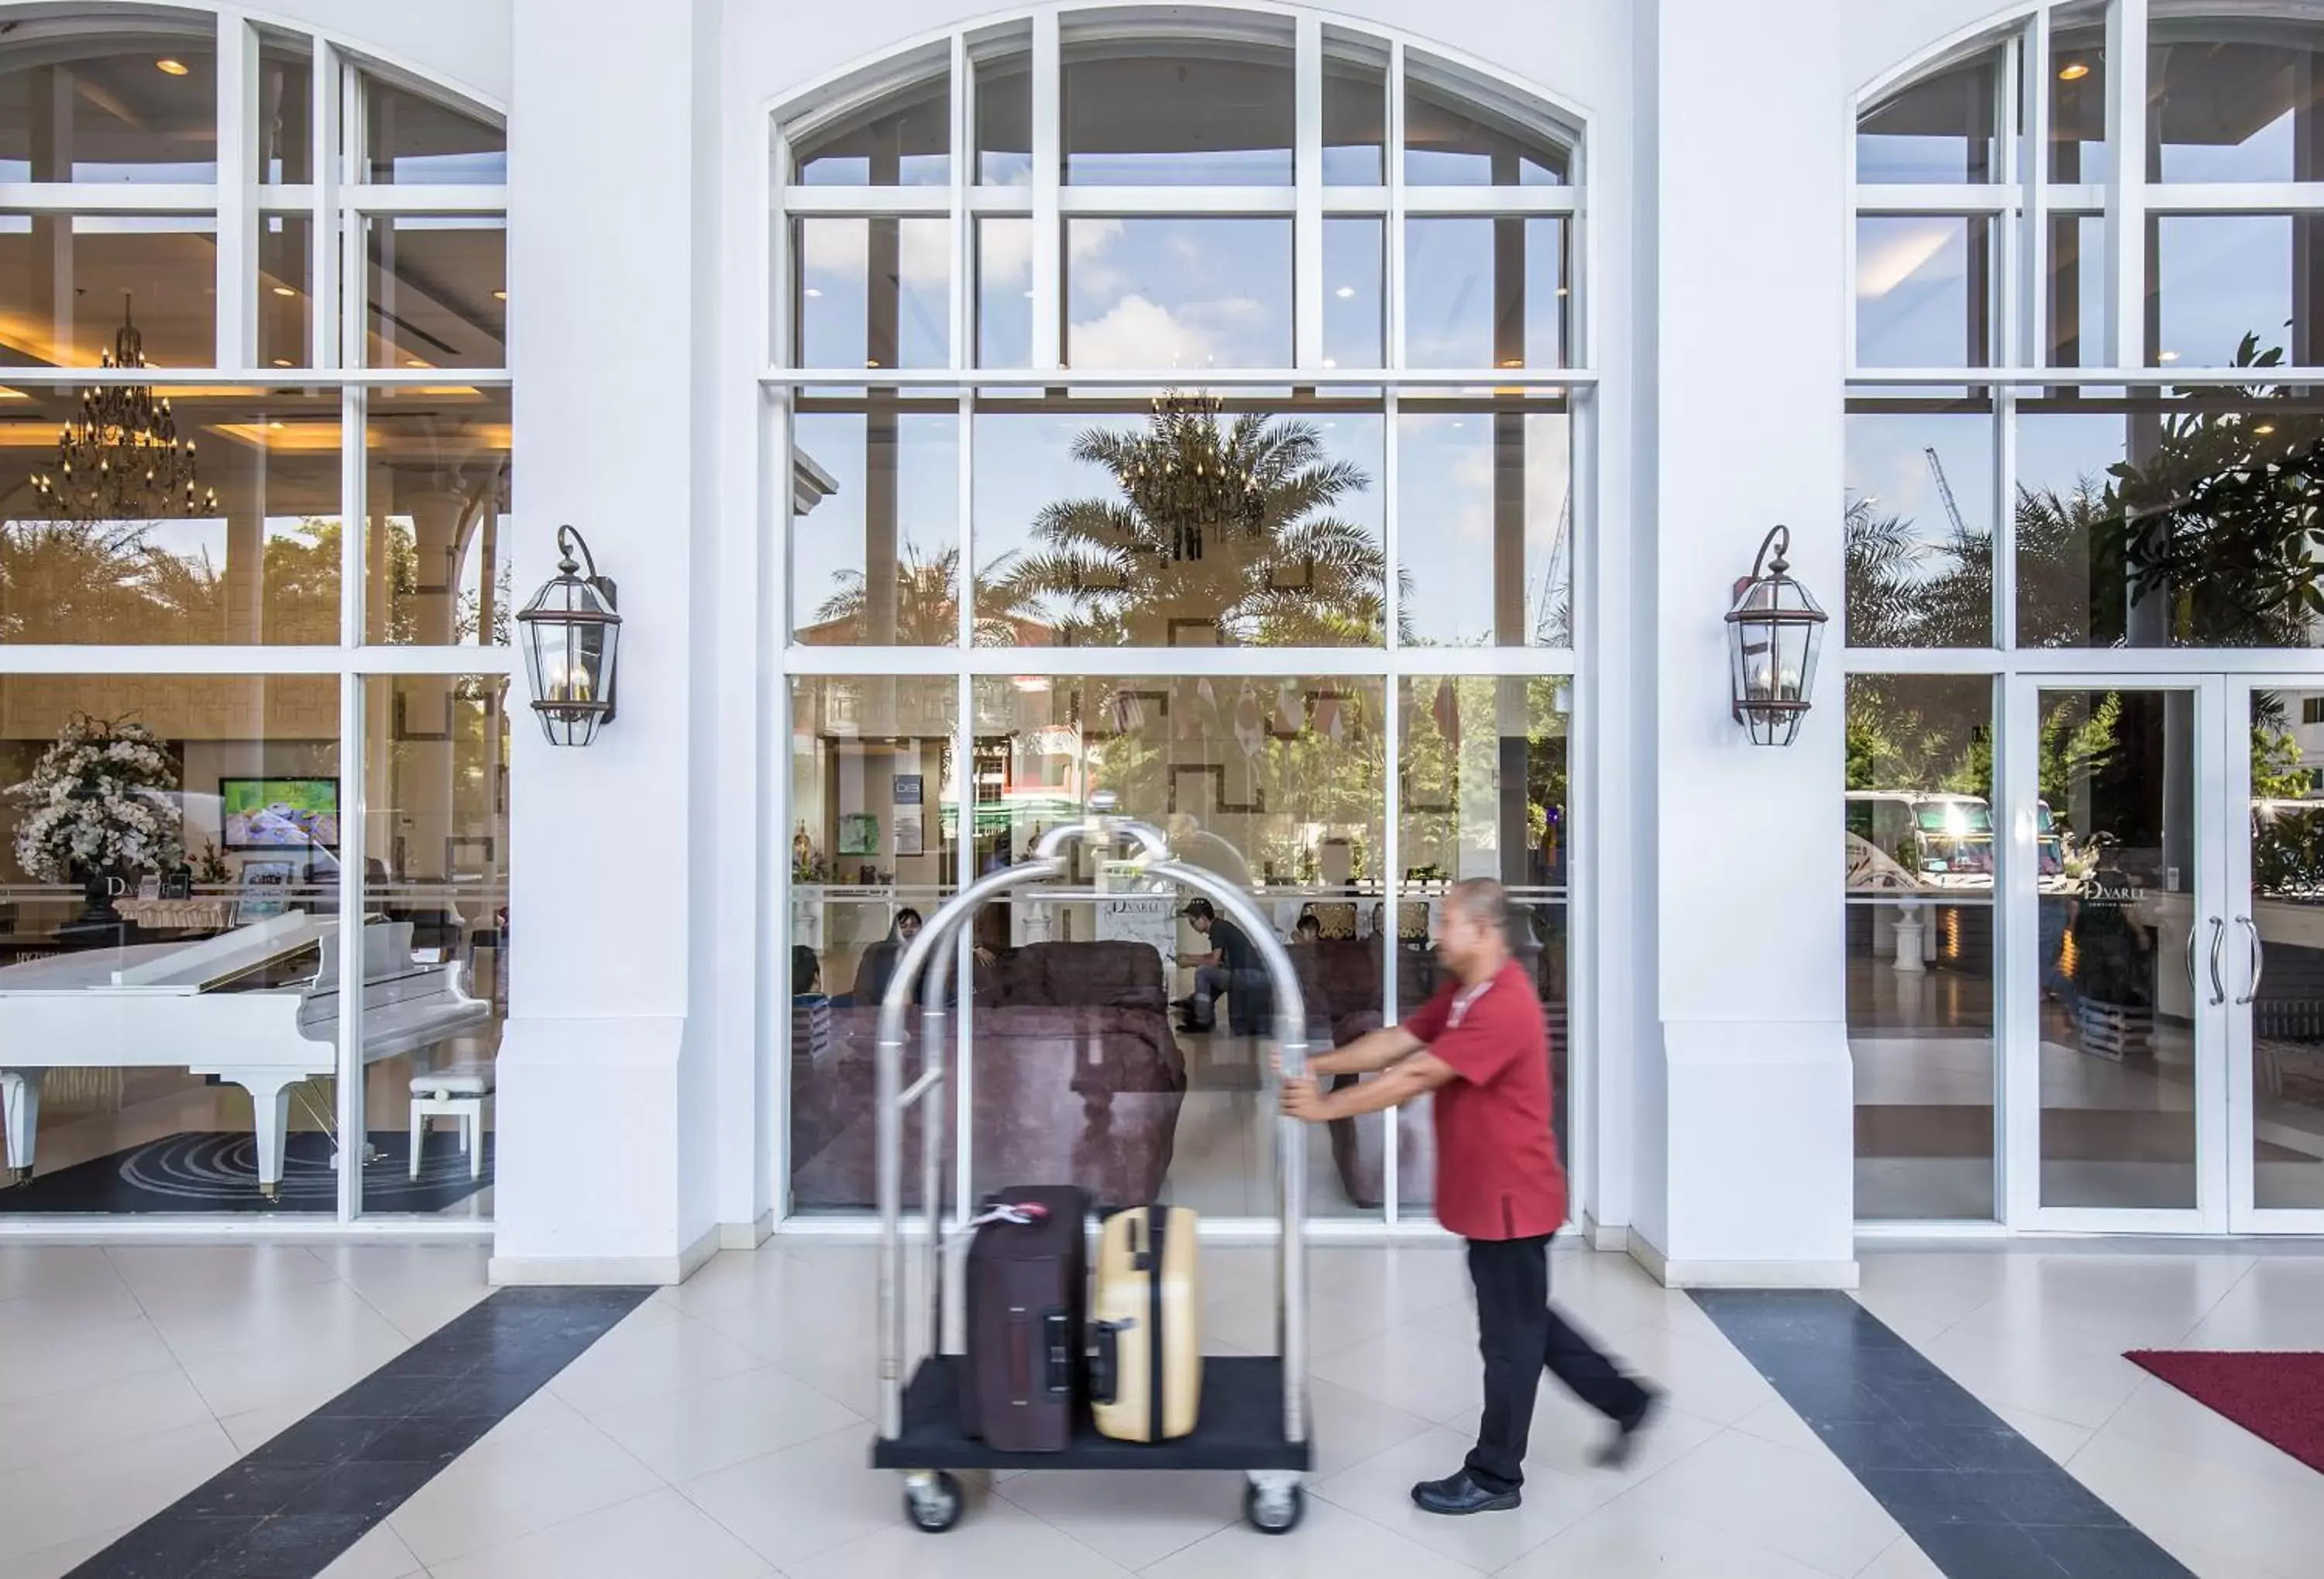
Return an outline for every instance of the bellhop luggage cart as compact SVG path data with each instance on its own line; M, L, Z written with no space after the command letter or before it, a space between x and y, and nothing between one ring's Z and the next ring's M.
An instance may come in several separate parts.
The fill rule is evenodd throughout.
M1153 1443L1111 1440L1096 1432L1086 1400L1077 1400L1069 1444L1062 1453L1012 1453L964 1435L960 1423L961 1357L943 1353L945 1106L951 1049L945 1007L955 937L980 905L1014 888L1069 878L1076 848L1105 857L1126 846L1140 877L1167 881L1206 897L1251 938L1273 982L1281 1068L1293 1076L1305 1069L1305 1010L1291 961L1255 904L1216 873L1171 859L1165 836L1152 825L1114 817L1111 795L1096 794L1088 818L1045 833L1030 861L982 877L938 909L904 953L881 1004L877 1050L877 1134L881 1237L878 1280L881 1409L872 1467L902 1472L906 1510L916 1527L935 1534L953 1528L964 1508L957 1471L1015 1469L1240 1471L1248 1476L1243 1513L1255 1528L1276 1535L1292 1529L1305 1510L1300 1477L1312 1467L1305 1380L1305 1125L1277 1114L1277 1184L1281 1221L1277 1277L1278 1353L1268 1356L1204 1356L1197 1428L1189 1436ZM906 1113L917 1110L921 1128L923 1250L929 1301L924 1343L907 1369L903 1185ZM905 1020L917 997L922 1007L921 1069L908 1086L904 1082Z

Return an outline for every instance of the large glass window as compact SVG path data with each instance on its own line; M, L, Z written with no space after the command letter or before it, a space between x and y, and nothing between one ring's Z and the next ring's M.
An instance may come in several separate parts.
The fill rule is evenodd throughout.
M2297 1093L2299 1015L2224 993L2195 1002L2207 925L2251 949L2250 981L2273 983L2300 896L2303 808L2318 792L2305 727L2281 697L2229 675L2229 713L2251 697L2250 894L2203 898L2240 882L2243 808L2217 806L2218 780L2239 781L2242 720L2213 706L2219 670L2301 671L2324 636L2316 503L2324 434L2313 368L2324 362L2315 190L2324 173L2323 30L2284 7L2044 0L1858 106L1854 195L1855 339L1846 407L1847 983L1857 1081L1858 1211L1868 1217L1998 1217L2021 1227L2056 1209L2244 1217L2246 1200L2299 1206L2309 1115ZM2248 1072L2210 1062L2216 1017L2238 1057L2250 1035ZM2236 1092L2218 1140L2199 1122L2219 1090ZM1996 907L2010 946L1995 969Z
M482 1216L492 1204L491 1092L508 962L510 394L505 375L505 134L497 115L410 77L374 68L327 35L225 13L172 24L111 6L25 14L0 36L0 184L43 183L42 209L0 218L0 1074L23 1188L0 1194L0 1214L355 1212ZM255 70L221 125L218 61L240 59ZM432 185L426 213L410 213L386 183ZM324 169L354 176L343 189L315 184ZM249 162L220 171L221 143Z
M1346 1040L1406 1011L1433 975L1424 917L1452 876L1504 876L1557 1047L1566 1035L1564 785L1579 553L1591 504L1576 448L1592 390L1575 213L1586 207L1574 120L1479 73L1335 20L1306 51L1290 18L1190 6L1152 15L1070 6L928 44L777 123L775 326L791 355L765 378L787 536L792 841L789 1184L795 1211L864 1211L871 1202L869 1005L910 923L961 882L1025 859L1040 832L1080 819L1099 790L1249 894L1293 955L1319 1045ZM952 1121L964 1188L1078 1176L1105 1200L1164 1197L1235 1219L1273 1210L1264 1032L1270 990L1237 947L1235 978L1172 897L1135 887L1098 900L1084 871L1068 889L1011 896L973 919L973 983L957 989L980 1060ZM1393 1133L1377 1121L1312 1137L1313 1205L1352 1215L1425 1214L1434 1167L1423 1113ZM1420 648L1492 648L1449 682ZM955 178L953 159L971 160L951 200L895 189ZM1391 943L1401 881L1420 929ZM1302 182L1335 193L1302 223Z
M1996 1207L1995 910L1996 868L1992 682L1982 676L1850 675L1846 683L1845 919L1849 1038L1854 1065L1857 1212L1861 1218L1990 1219Z

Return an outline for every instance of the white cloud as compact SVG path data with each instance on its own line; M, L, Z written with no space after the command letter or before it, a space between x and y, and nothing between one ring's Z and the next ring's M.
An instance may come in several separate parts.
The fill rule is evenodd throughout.
M1141 296L1131 294L1121 297L1101 318L1071 325L1069 341L1071 365L1084 368L1156 369L1209 366L1215 357L1215 343L1207 331Z
M804 224L800 266L811 283L818 279L859 289L868 267L871 220L864 218L816 217ZM947 219L908 217L899 221L899 270L906 289L943 288L949 281L951 245Z

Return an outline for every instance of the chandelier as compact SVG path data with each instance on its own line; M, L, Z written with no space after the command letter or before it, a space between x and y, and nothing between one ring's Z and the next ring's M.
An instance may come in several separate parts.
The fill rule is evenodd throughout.
M57 474L33 476L33 492L51 519L79 521L146 520L217 513L217 494L197 485L195 447L191 439L179 440L169 399L156 397L151 385L100 384L84 390L78 416L60 429ZM113 352L101 356L102 370L146 367L141 339L125 303L124 324L116 332Z
M1222 403L1215 398L1167 392L1155 397L1147 433L1132 444L1125 470L1126 491L1138 513L1161 530L1155 551L1177 563L1202 559L1205 538L1229 527L1246 534L1255 531L1263 518L1265 492L1248 460L1231 456L1222 443L1218 416Z

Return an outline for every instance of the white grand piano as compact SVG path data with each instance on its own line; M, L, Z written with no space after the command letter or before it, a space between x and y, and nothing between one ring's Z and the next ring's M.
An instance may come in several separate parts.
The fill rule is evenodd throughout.
M42 1078L54 1067L178 1067L243 1085L253 1097L262 1193L279 1196L291 1094L301 1083L334 1073L341 992L337 919L290 912L194 942L139 945L57 956L0 968L0 1100L5 1100L6 1161L19 1181L32 1173ZM362 1060L367 1064L423 1048L488 1024L491 1006L466 994L457 965L413 960L410 922L374 921L364 927Z

